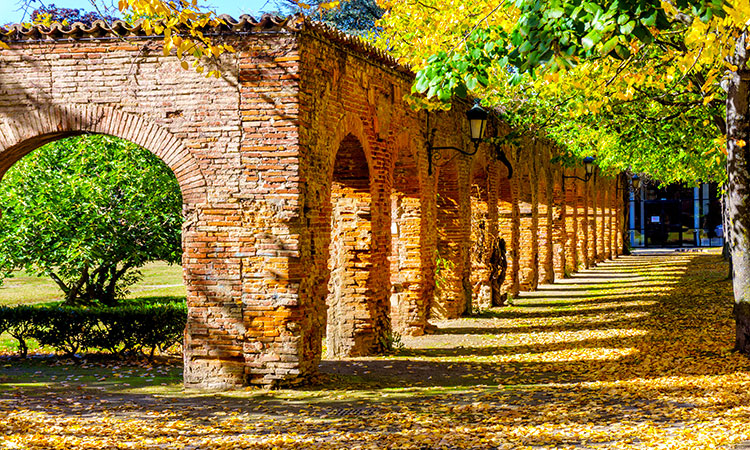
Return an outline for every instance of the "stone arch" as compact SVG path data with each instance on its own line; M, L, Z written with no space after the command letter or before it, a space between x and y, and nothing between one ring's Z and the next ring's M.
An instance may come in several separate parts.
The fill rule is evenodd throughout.
M402 133L392 141L390 152L393 156L391 171L390 217L391 221L391 253L390 262L391 288L390 303L391 319L394 329L403 334L416 336L424 334L429 301L432 294L431 283L432 279L431 272L432 247L429 243L430 239L430 225L426 212L425 185L419 162L416 143L410 134Z
M193 204L205 202L207 184L198 162L183 145L181 141L165 129L139 116L111 108L95 105L71 106L51 105L44 108L28 110L23 113L6 114L0 111L0 178L12 164L35 149L47 143L67 137L88 133L105 134L128 140L152 152L164 162L174 173L180 186L184 204Z

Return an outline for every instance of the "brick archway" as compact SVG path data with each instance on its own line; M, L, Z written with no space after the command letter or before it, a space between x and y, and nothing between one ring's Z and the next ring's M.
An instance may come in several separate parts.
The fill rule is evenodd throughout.
M183 202L187 205L205 202L206 188L205 178L196 160L185 148L180 141L169 132L139 116L104 107L91 105L73 106L51 105L42 109L30 109L23 112L15 111L9 113L0 109L0 177L17 161L27 154L47 143L63 138L87 133L106 134L130 141L152 152L166 164L176 176L182 192Z
M159 40L137 25L116 34L102 22L92 26L0 28L0 39L11 47L0 52L0 177L14 161L46 142L81 133L102 133L124 138L152 151L172 169L180 183L188 217L184 230L185 253L183 257L190 315L185 335L185 385L213 388L250 384L269 385L304 380L317 371L326 312L331 206L329 199L339 144L352 135L361 147L359 164L366 166L370 200L369 251L361 259L371 265L362 302L351 312L364 341L381 347L391 328L390 299L404 309L394 316L397 331L418 334L428 327L427 317L457 317L472 297L468 244L471 234L471 169L479 164L487 174L486 193L479 196L491 224L507 241L509 265L505 288L511 295L519 291L519 273L524 289L532 288L538 244L537 225L534 148L525 137L510 155L517 170L510 181L502 181L504 170L491 167L498 161L451 154L434 155L434 172L428 175L428 143L471 149L464 112L470 105L429 113L412 110L403 99L415 79L409 69L362 41L314 23L243 17L212 33L220 33L238 52L220 57L221 78L209 78L180 68L179 57L161 52ZM575 228L582 238L570 243L579 264L593 262L598 216L591 186L571 182L564 201L573 201ZM394 192L396 196L398 243L394 251ZM490 129L508 128L494 117ZM614 183L603 183L601 188L614 189Z

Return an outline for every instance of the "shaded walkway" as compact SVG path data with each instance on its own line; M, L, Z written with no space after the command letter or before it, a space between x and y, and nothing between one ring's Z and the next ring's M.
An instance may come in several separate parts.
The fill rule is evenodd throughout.
M750 359L730 352L733 344L732 298L725 265L717 254L688 253L671 255L623 257L517 298L513 306L489 310L477 317L438 322L434 335L405 339L406 347L393 356L326 361L320 366L325 375L318 385L279 391L246 390L226 394L208 395L171 388L142 390L82 384L13 385L13 380L0 380L0 442L9 437L31 448L49 448L51 442L66 442L66 448L105 447L113 442L124 448L352 448L371 449L660 448L733 448L750 438Z

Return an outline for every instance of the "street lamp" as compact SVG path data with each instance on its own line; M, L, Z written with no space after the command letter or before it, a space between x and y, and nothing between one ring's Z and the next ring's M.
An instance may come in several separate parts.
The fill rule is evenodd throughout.
M442 159L441 153L434 151L447 150L453 150L461 154L468 156L474 155L478 152L479 144L485 141L483 138L486 128L488 119L488 113L479 104L479 100L476 100L474 106L466 112L466 117L469 123L470 139L474 146L474 151L468 152L458 147L450 146L435 146L432 144L437 128L431 130L430 138L427 144L428 168L428 175L432 175L434 161ZM512 167L510 163L502 150L496 144L494 157L508 167L509 179L512 175Z
M594 162L595 158L591 156L586 156L588 157L583 158L583 162L585 173L584 178L579 177L574 175L572 176L567 176L563 174L563 179L577 179L586 182L590 180L594 173L595 167Z
M634 174L631 180L632 186L635 191L639 190L641 185L641 181L640 177L636 174Z
M472 108L467 111L466 116L470 126L470 136L471 140L475 145L476 148L483 138L486 127L488 117L488 113L480 106L478 100Z

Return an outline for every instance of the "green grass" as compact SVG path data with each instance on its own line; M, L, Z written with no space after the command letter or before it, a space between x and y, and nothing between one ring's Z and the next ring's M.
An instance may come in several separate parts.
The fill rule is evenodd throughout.
M62 292L50 278L38 277L20 271L14 273L14 277L6 279L0 287L0 305L37 304L58 301L62 300ZM182 268L178 265L172 265L162 262L154 262L142 267L143 278L140 282L130 288L129 298L154 297L184 297L186 293L182 277Z

